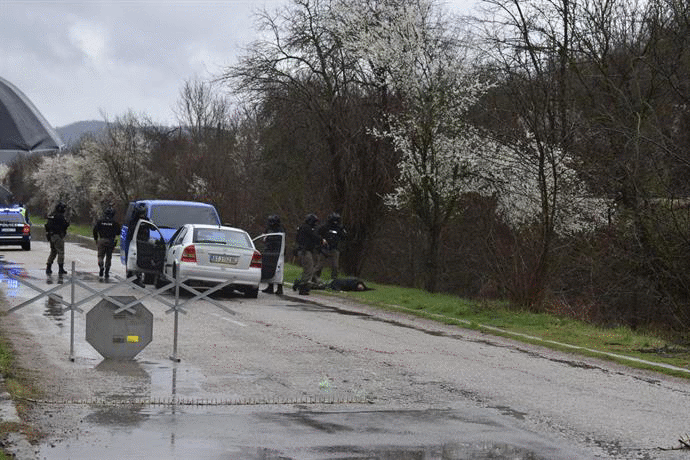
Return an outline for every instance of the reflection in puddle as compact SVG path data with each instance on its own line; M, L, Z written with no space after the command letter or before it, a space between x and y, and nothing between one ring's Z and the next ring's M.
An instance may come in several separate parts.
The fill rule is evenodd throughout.
M43 316L49 317L54 319L56 323L59 327L63 327L64 314L64 310L61 301L62 297L58 295L54 294L47 297L45 310Z
M144 378L149 379L149 374L141 365L141 364L134 360L103 359L95 368L95 370L106 373L112 373L120 376Z
M321 450L325 458L339 459L360 458L383 460L429 460L433 459L452 460L480 460L499 459L522 460L547 460L548 457L541 456L531 450L511 445L486 443L476 444L466 444L452 443L439 446L396 447L366 448L344 446L324 449ZM274 457L271 452L263 451L264 456L256 456L250 457L257 459L286 459L277 452Z
M122 406L102 407L87 415L84 419L85 422L92 423L104 426L133 427L145 421L149 417L142 412L142 406L138 405L131 406Z
M10 276L17 278L24 278L28 277L26 270L18 264L11 262L5 261L3 256L0 256L0 284L4 288L5 295L8 297L15 297L19 295L20 283L17 279L10 278Z

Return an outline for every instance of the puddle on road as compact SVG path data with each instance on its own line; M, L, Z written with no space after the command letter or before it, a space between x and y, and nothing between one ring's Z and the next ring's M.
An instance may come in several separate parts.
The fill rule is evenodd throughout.
M64 327L63 321L65 316L63 306L61 302L61 296L55 295L50 296L46 297L45 308L43 315L47 317L52 318L59 327Z
M101 458L117 451L117 458L192 458L200 460L226 458L249 460L335 460L358 459L402 460L480 460L499 459L522 460L581 460L592 457L562 445L556 445L533 433L502 424L473 412L468 414L451 411L405 411L329 412L276 414L285 408L215 408L135 406L94 408L79 417L88 429L78 435L62 440L53 440L40 446L39 458L47 460L70 458Z
M499 444L489 444L465 445L453 443L438 446L394 447L365 448L353 446L344 446L314 449L320 459L343 460L361 459L376 460L493 460L499 459L522 460L549 460L549 457L545 457L526 449L514 446ZM266 449L250 449L242 450L239 458L250 460L296 460L297 457L290 457L278 450L264 448Z
M383 460L469 460L507 459L514 460L550 460L550 457L544 457L528 449L509 445L484 443L478 444L466 444L450 443L439 446L424 446L400 448L385 447L377 449L355 448L357 447L324 449L320 451L327 455L327 459L344 459L361 458ZM276 459L285 457L270 457L263 457L269 459Z
M0 283L6 296L9 297L16 297L20 295L21 283L16 279L9 278L11 276L18 278L28 278L29 276L23 266L10 261L5 260L4 256L0 254Z

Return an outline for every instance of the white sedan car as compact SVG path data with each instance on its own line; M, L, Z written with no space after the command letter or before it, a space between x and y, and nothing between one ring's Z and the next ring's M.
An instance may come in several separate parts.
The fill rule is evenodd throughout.
M256 298L258 294L262 270L262 255L255 247L251 238L246 231L233 227L196 224L186 224L177 230L167 245L162 277L172 281L178 278L188 285L214 285L230 281L230 287L244 293L246 297Z

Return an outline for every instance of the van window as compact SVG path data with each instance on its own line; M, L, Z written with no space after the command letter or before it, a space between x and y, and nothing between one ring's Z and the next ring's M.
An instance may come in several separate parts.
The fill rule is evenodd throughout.
M179 205L171 205L167 204L163 206L153 206L150 212L150 220L155 223L158 228L171 228L176 229L188 223L218 225L219 223L213 208L205 206Z

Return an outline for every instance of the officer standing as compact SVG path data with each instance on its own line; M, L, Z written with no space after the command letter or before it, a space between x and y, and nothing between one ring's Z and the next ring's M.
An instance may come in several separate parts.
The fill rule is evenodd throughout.
M124 245L121 244L121 250L125 250L125 262L127 262L129 249L129 245L131 244L137 224L140 220L145 220L147 212L147 208L145 203L139 202L135 206L131 217L129 221ZM143 286L142 276L140 272L135 273L136 278L133 282L139 286ZM139 238L142 239L148 239L148 237L140 229ZM129 273L126 274L129 278Z
M132 214L128 223L127 231L125 240L125 244L120 248L126 251L125 256L125 261L127 258L127 254L129 246L133 238L134 232L136 228L137 223L141 220L145 219L147 211L146 204L141 202L135 204Z
M264 233L286 233L285 229L281 223L280 217L277 215L269 215L267 222L267 227ZM265 251L273 253L282 251L282 242L278 239L273 238L266 240L266 244ZM283 295L283 288L282 279L276 285L276 289L275 293L278 295ZM270 294L274 294L274 288L273 283L268 283L268 285L262 292Z
M114 220L115 212L112 207L108 207L104 212L104 217L97 221L93 229L93 237L97 244L97 259L99 270L99 279L108 279L112 260L112 254L116 243L116 239L120 232L120 224Z
M52 263L57 258L59 270L57 275L61 276L68 273L64 269L65 250L64 241L69 223L65 217L66 207L65 203L59 202L55 207L53 213L48 216L45 226L46 236L50 244L50 253L47 260L46 272L47 276L52 274Z
M314 257L316 252L321 246L326 244L326 241L319 236L316 229L319 219L314 213L307 215L303 224L298 227L296 238L297 246L297 254L303 271L300 278L293 283L293 290L299 289L299 295L308 295L314 273Z
M344 240L347 235L346 231L342 225L342 220L340 214L334 212L328 216L327 223L319 227L318 234L328 243L321 248L318 261L314 275L317 282L320 277L323 268L328 266L331 270L331 279L338 279L339 259L340 251L339 246L340 242Z

